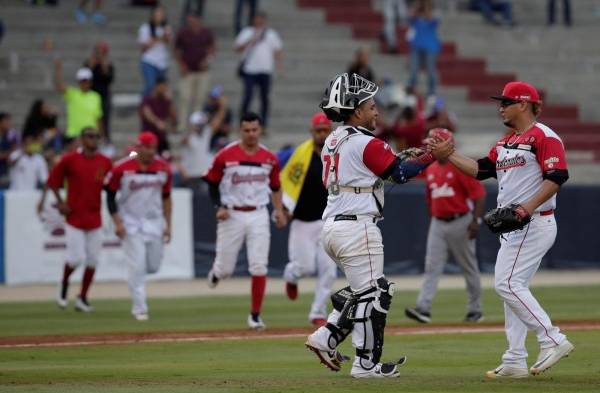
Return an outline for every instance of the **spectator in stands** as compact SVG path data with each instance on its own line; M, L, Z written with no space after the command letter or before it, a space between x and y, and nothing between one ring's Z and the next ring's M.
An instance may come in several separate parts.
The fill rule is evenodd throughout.
M144 84L143 95L149 94L152 90L158 78L165 78L170 58L169 50L168 46L172 35L171 27L168 25L165 11L162 7L158 6L152 9L150 21L142 24L138 31L138 42L141 46L142 53L141 60L141 68Z
M204 13L204 6L205 0L185 0L182 11L181 25L185 24L185 20L188 15L195 15L199 17L202 17Z
M456 115L453 113L448 111L444 98L437 96L432 100L428 100L425 112L426 130L430 130L434 128L444 128L454 132L456 131Z
M355 53L355 59L350 65L347 71L349 75L357 74L368 80L373 81L375 80L375 76L370 64L369 52L367 48L363 47L358 49Z
M34 190L45 184L48 176L48 169L46 161L40 153L41 149L40 143L30 136L23 139L22 147L13 151L10 155L8 161L10 169L10 190Z
M181 164L183 171L183 177L186 185L205 184L200 182L201 178L209 168L213 159L213 155L210 151L210 144L214 131L218 129L225 116L226 101L219 107L221 108L209 122L208 116L204 113L199 111L192 113L190 120L191 128L181 141L182 146L181 155ZM226 100L223 96L221 99Z
M168 133L174 130L177 123L177 114L176 109L171 100L169 94L169 89L166 79L159 77L151 93L143 98L139 112L141 123L141 132L145 131L149 131L153 133L157 136L159 142L158 151L160 155L168 154L169 147L168 137Z
M397 26L406 24L408 18L408 14L406 0L382 0L382 9L384 20L384 29L383 33L388 53L398 53L397 40Z
M512 3L508 0L471 0L470 5L470 9L481 12L481 13L486 21L494 25L511 27L514 26L514 22L512 14ZM501 20L497 19L494 14L496 12L500 13L502 16Z
M248 5L248 25L252 24L252 22L256 14L256 10L258 9L258 0L236 0L236 5L234 15L234 32L236 36L242 29L242 18L243 8Z
M0 188L3 189L7 188L10 182L8 175L8 160L11 153L18 148L20 142L18 132L12 127L11 116L5 112L0 112Z
M408 39L410 46L410 56L409 60L410 70L410 77L408 83L409 87L416 89L418 78L418 73L424 64L426 68L428 77L428 86L427 95L435 95L436 91L436 60L441 48L441 44L437 35L437 30L439 23L439 19L433 15L433 5L431 0L418 0L409 21L410 27L408 34Z
M215 43L213 34L209 29L203 26L199 16L191 14L186 17L186 27L182 29L178 32L175 44L175 53L180 69L179 92L180 103L179 104L179 126L182 132L187 129L187 121L191 112L199 110L203 107L205 98L208 90L210 77L209 72L209 63L215 51Z
M76 78L78 82L78 87L74 87L66 85L62 77L62 61L59 59L55 59L55 68L54 83L57 91L62 94L66 105L67 125L66 136L69 138L78 138L83 128L88 127L96 128L102 131L102 118L103 114L102 109L101 98L99 94L91 89L91 83L93 75L92 71L88 68L84 67L79 69L76 74Z
M423 116L418 111L415 104L410 106L406 106L401 112L393 126L391 134L395 141L396 149L399 151L411 147L419 147L423 145L422 141L425 136L426 126Z
M562 0L563 22L568 27L572 26L571 11L571 0ZM555 16L556 0L548 0L547 3L548 19L547 24L550 26L555 24Z
M85 61L84 66L92 70L92 80L91 89L100 95L103 115L102 118L102 123L105 139L110 141L110 127L111 99L110 86L114 79L114 66L108 57L109 51L109 46L107 42L103 41L98 41L94 46L91 57Z
M103 3L103 0L94 0L93 12L89 18L97 25L104 25L106 22L106 17L101 11ZM87 4L90 0L79 0L79 5L75 12L75 17L77 22L81 24L88 22L88 14L86 11Z
M212 88L208 98L208 100L204 108L204 112L208 115L210 121L219 111L224 106L225 115L218 128L214 130L210 145L211 152L215 153L229 143L229 137L231 130L231 124L233 116L232 112L228 104L229 100L223 95L223 88L221 85L217 85ZM221 97L226 98L222 101Z
M33 137L34 139L43 140L47 130L56 128L57 114L57 110L45 102L41 99L36 99L31 106L24 125L22 134L23 140L27 137Z
M265 130L268 124L269 98L272 75L275 69L275 62L281 71L283 67L282 58L282 42L277 32L273 29L267 26L267 17L264 12L260 12L254 17L252 26L244 28L238 35L235 40L235 48L237 52L243 53L242 76L244 85L244 89L240 117L247 113L251 102L255 85L259 86L261 101L261 116Z

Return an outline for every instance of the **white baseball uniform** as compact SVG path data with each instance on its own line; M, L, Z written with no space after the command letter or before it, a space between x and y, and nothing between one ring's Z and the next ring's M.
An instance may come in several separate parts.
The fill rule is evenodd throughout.
M279 173L279 166L276 156L265 147L261 145L256 153L249 155L240 147L239 142L233 142L224 148L216 155L211 167L204 178L207 182L219 185L222 205L228 208L230 217L217 223L216 255L212 268L215 275L220 279L227 278L233 273L241 246L246 242L249 271L252 276L265 276L267 272L268 259L270 243L270 225L267 207L271 192L279 190L280 186Z
M163 212L163 198L170 195L172 184L172 174L168 163L157 156L143 171L136 157L128 157L117 163L106 179L106 185L110 191L119 192L117 200L118 210L126 230L126 235L122 242L123 249L127 258L129 275L128 283L133 303L131 313L135 315L148 313L148 307L146 302L145 275L157 272L160 267L163 254L163 234L166 224Z
M528 329L534 331L541 348L547 348L557 345L566 338L557 327L553 326L548 315L529 290L529 284L540 264L543 257L553 244L556 236L557 228L553 212L556 206L556 194L541 205L532 216L532 221L522 229L503 235L500 239L501 246L497 256L495 268L495 289L504 302L506 334L509 346L502 359L504 365L519 368L527 367L525 341ZM539 122L520 135L512 133L500 139L490 151L487 157L479 160L480 173L489 163L489 173L478 178L497 177L499 186L497 202L499 207L507 206L512 203L522 203L528 200L538 192L544 179L559 171L568 176L563 144L559 136L548 127Z

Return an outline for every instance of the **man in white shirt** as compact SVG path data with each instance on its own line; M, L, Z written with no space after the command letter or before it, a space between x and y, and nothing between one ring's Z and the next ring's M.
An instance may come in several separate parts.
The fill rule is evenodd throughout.
M9 162L10 190L35 190L41 184L45 184L48 176L48 170L46 162L42 155L36 151L36 144L31 137L27 137L23 143L23 147L12 152L9 157Z
M252 26L245 27L237 36L235 42L235 51L242 54L242 58L240 66L240 73L244 86L244 92L242 100L240 114L242 115L248 112L254 90L255 85L258 85L260 91L261 105L261 111L260 113L265 129L268 123L269 101L269 94L271 86L271 77L274 71L275 62L280 70L282 69L282 42L277 32L266 25L266 14L261 12L254 17Z

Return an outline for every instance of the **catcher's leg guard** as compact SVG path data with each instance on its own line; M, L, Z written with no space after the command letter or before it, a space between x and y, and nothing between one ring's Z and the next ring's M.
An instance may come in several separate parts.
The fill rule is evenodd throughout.
M365 370L372 370L379 362L382 354L384 341L384 331L386 323L387 313L390 307L394 289L393 283L388 282L383 276L377 280L377 286L361 293L355 294L357 301L354 320L353 338L353 345L356 349L356 353L355 366L358 366Z

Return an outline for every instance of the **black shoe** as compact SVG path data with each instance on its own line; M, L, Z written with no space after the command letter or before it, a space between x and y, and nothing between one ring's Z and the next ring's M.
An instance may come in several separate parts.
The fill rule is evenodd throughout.
M431 313L429 312L421 311L416 308L406 308L405 310L405 314L408 318L412 319L421 323L430 323L431 321Z
M480 312L470 312L468 313L467 313L464 320L465 322L478 323L484 320L484 317L482 313Z

